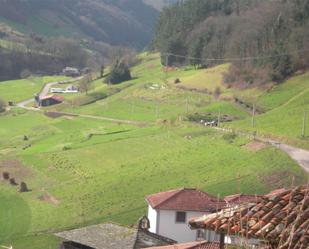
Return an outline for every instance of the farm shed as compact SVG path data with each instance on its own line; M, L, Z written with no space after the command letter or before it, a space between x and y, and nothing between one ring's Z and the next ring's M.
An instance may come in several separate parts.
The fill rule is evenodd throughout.
M152 233L148 231L147 227L143 227L142 220L138 228L127 227L111 223L107 223L98 225L91 226L70 231L61 232L55 235L65 240L62 244L60 248L65 249L134 249L138 249L148 247L170 245L174 244L177 242L170 239Z
M309 190L308 186L302 186L289 190L281 190L275 191L261 198L254 203L242 204L236 207L225 209L217 213L203 216L199 218L192 219L189 223L192 229L209 229L228 236L237 236L246 239L254 239L258 240L269 248L286 249L304 249L309 248Z
M80 76L81 73L80 72L77 68L69 67L67 67L63 69L63 74L66 76L72 77L76 77Z
M60 96L56 95L51 95L43 97L40 100L41 106L45 107L48 106L59 104L63 102L64 100L64 98Z

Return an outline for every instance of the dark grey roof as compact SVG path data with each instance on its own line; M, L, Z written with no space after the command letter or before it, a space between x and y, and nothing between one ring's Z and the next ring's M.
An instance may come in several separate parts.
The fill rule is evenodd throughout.
M84 245L97 249L117 249L121 248L126 249L131 249L134 247L137 235L137 230L132 228L121 226L114 224L107 223L105 224L96 225L64 232L58 233L55 235L68 241L72 241Z
M175 241L159 235L154 234L146 230L139 229L127 227L111 223L106 223L104 224L96 225L59 233L55 234L57 236L66 240L67 241L71 241L83 245L96 249L133 249L145 247L158 246L169 245L177 243Z

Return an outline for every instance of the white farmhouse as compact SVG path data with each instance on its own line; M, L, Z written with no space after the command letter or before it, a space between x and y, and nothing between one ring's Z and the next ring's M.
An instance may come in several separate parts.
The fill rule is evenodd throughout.
M213 213L221 209L226 205L225 201L217 198L199 190L182 188L183 189L178 189L146 196L146 200L148 204L148 218L150 222L150 232L170 238L180 243L190 242L199 240L218 241L219 237L213 232L205 230L191 230L188 225L188 221L192 218L207 214Z

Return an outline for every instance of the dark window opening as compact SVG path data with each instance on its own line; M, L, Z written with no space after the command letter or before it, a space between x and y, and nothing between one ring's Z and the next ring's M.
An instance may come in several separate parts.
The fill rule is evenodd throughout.
M176 212L176 223L186 223L186 212Z

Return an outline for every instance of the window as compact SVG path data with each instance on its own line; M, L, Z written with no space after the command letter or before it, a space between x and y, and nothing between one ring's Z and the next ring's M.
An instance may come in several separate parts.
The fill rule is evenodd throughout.
M176 212L176 223L186 223L186 212Z

